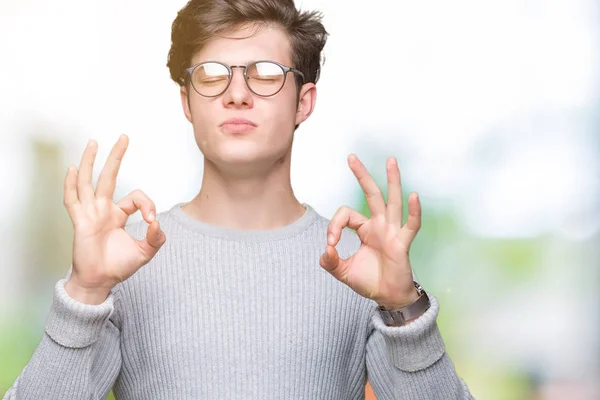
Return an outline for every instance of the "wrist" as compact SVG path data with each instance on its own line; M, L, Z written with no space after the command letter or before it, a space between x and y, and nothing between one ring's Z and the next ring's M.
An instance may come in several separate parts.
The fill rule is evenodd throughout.
M412 286L410 291L406 294L400 296L400 300L382 300L377 302L379 307L386 310L396 310L401 309L415 302L419 298L420 294L416 287Z
M383 319L385 324L389 326L403 326L418 318L426 312L430 307L431 303L427 294L417 282L413 282L418 295L416 300L400 308L386 308L379 305L379 310L380 314ZM395 307L392 302L392 307Z
M81 303L91 305L99 305L106 301L111 291L103 288L85 288L80 286L76 284L72 278L71 278L65 283L64 288L67 294L73 299Z

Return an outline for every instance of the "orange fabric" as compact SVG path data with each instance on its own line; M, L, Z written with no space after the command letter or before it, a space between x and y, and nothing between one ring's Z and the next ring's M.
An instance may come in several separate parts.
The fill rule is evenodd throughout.
M365 390L365 400L376 400L376 397L371 386L367 380L367 382Z

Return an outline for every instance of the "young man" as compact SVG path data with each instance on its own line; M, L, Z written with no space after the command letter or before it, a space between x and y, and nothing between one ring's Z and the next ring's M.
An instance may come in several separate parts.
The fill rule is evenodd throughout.
M75 228L72 269L56 284L55 297L40 345L4 399L103 399L112 387L118 399L362 399L367 378L379 399L471 399L465 383L457 376L436 325L438 302L414 283L408 252L420 225L420 206L416 194L408 198L408 220L404 226L400 175L395 159L387 160L388 204L362 163L353 155L347 160L366 195L372 216L368 218L344 206L329 221L295 198L290 182L290 157L294 131L314 110L321 52L327 36L317 13L299 13L291 0L192 0L180 12L174 22L168 65L173 79L181 85L181 104L205 159L202 187L194 199L157 215L152 201L142 191L135 191L116 204L113 199L119 165L128 144L124 136L114 145L94 190L91 181L97 146L92 140L85 150L79 168L69 167L65 181L64 202ZM145 221L126 225L127 217L140 209Z

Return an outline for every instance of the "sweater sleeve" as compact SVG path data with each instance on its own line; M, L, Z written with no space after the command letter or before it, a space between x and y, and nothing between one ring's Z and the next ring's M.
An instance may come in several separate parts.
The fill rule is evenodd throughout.
M113 292L101 305L89 305L78 302L69 296L64 288L67 278L57 281L55 287L54 296L42 338L29 361L3 398L5 400L70 399L76 400L87 399L105 399L116 379L121 368L120 331L111 320L114 310L115 297Z
M421 317L402 327L390 327L385 325L381 316L375 306L371 318L371 328L367 343L366 352L367 376L378 400L407 399L473 399L464 381L457 376L453 363L445 351L445 345L438 329L436 321L439 310L439 305L436 298L429 294L431 306Z

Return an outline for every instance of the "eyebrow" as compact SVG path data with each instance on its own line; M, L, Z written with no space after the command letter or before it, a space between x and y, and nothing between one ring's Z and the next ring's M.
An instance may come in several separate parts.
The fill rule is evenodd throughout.
M220 62L230 66L246 66L254 62L261 61L271 61L280 63L285 64L285 62L281 62L276 60L272 58L258 58L251 60L245 60L245 62L239 63L231 63L214 58L207 58L202 60L201 60L194 63L192 64L194 65L205 62Z

